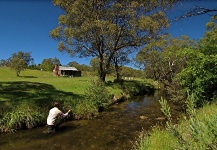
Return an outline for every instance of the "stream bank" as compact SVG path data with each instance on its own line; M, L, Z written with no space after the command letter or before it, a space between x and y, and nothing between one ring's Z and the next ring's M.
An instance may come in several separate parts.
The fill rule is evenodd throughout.
M29 149L34 150L38 149L43 150L51 150L55 149L66 150L70 149L77 150L121 150L126 150L131 149L133 144L138 137L141 130L147 131L151 129L151 127L157 124L162 124L165 122L165 118L160 110L160 105L158 101L160 97L165 95L160 91L156 91L154 95L144 96L136 96L131 99L125 101L121 103L114 104L104 111L100 113L96 119L92 120L78 120L68 121L64 123L60 126L60 131L56 133L49 135L46 134L47 126L45 126L29 130L24 130L21 132L12 133L0 134L0 150L16 150L23 149L21 150ZM180 106L175 105L171 107L172 116L178 116L181 110ZM144 116L145 118L140 117Z

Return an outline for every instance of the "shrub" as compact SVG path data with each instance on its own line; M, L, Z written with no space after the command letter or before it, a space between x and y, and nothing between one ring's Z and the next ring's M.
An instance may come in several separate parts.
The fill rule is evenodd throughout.
M154 91L154 86L146 82L136 81L126 81L122 83L121 86L121 87L125 93L129 94L130 97L137 95L143 95L148 94Z
M90 85L86 90L85 92L85 96L86 102L89 101L90 103L91 104L100 109L102 109L106 107L110 104L111 98L111 96L106 88L105 83L104 83L99 80L95 80L93 79Z
M197 54L194 54L194 58L190 61L189 61L188 65L182 72L177 75L177 78L181 81L180 83L186 93L189 92L189 94L194 94L195 96L195 102L196 106L202 106L204 105L206 101L212 101L216 93L217 77L217 55L205 55L202 53L198 52Z

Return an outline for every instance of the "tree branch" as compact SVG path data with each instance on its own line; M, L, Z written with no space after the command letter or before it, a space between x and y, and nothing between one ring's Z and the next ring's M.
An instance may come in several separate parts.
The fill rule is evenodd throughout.
M196 16L201 15L212 12L217 12L217 9L211 9L197 6L196 7L185 14L173 20L172 23L174 21L178 21L184 18L192 17Z

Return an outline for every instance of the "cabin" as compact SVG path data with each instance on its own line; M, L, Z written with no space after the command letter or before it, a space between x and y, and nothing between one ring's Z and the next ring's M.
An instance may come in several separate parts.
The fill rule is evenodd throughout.
M53 75L56 76L63 76L76 77L80 77L81 75L81 71L78 70L74 67L59 66L55 65L55 67L53 71Z

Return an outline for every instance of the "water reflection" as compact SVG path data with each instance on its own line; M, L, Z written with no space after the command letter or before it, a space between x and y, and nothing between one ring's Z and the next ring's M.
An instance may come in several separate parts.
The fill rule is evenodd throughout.
M46 127L47 126L29 130L20 131L16 133L0 134L0 149L3 150L23 150L27 149L36 150L51 150L55 149L64 150L82 150L124 150L131 149L133 143L136 139L138 137L138 133L143 129L148 130L154 125L158 123L162 123L162 120L156 119L163 116L160 110L160 106L158 102L163 93L156 92L154 96L135 97L131 100L122 103L116 104L107 110L101 113L97 119L93 120L68 121L61 125L60 131L52 135L46 135L45 133L47 129ZM178 115L180 109L176 108L177 109L172 109L174 115ZM146 117L141 119L140 116L144 116Z

